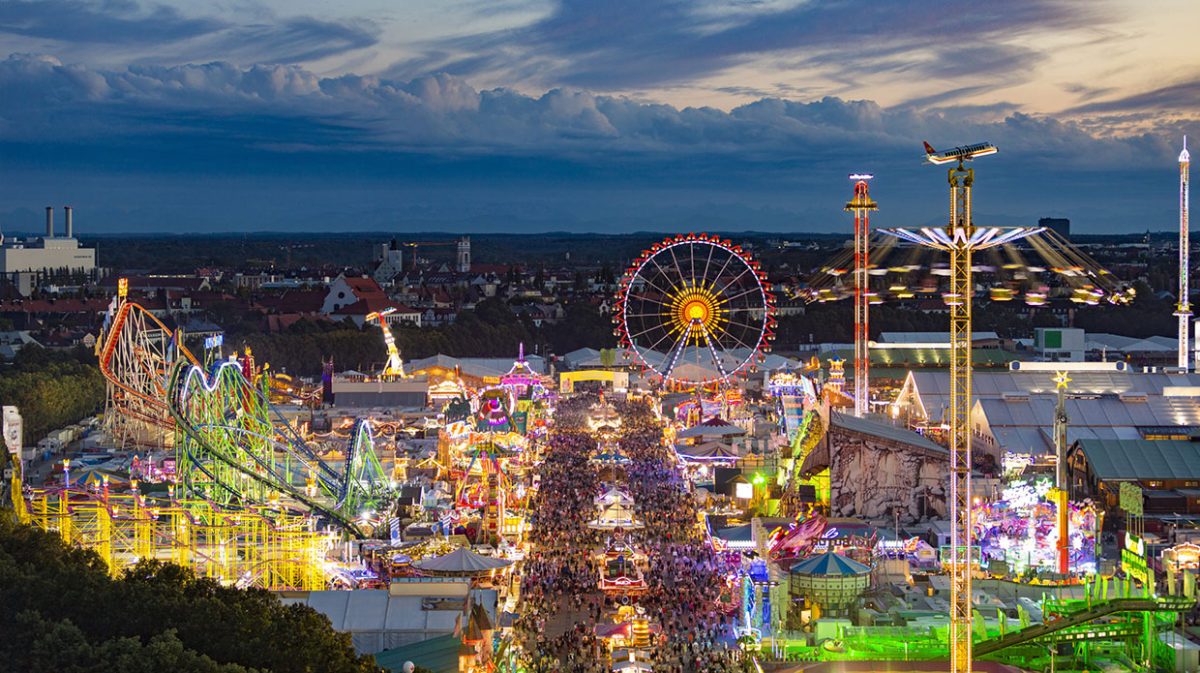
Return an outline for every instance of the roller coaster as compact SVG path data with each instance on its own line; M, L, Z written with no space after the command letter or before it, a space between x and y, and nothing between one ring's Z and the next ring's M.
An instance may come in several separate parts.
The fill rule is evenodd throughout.
M237 362L221 362L208 371L181 361L173 367L168 386L169 411L176 425L177 476L184 493L227 507L241 507L262 503L291 502L358 537L364 536L355 520L370 520L373 510L387 497L389 482L376 454L369 424L362 420L356 421L340 472L322 458L271 405L266 381L260 387L250 382Z
M326 588L324 561L335 537L328 532L311 531L308 518L262 507L239 509L221 508L200 499L177 499L173 490L164 497L132 492L110 494L107 486L96 491L73 488L35 489L31 494L25 520L41 529L57 533L63 541L95 551L114 576L142 560L168 561L193 569L198 575L242 587L255 586L275 590L316 590Z
M70 485L31 492L25 519L70 541L96 550L114 572L147 558L172 560L228 582L277 588L323 588L325 554L336 532L355 538L366 537L377 518L385 520L392 486L379 460L369 421L356 420L344 450L316 450L271 402L272 382L268 376L245 371L242 362L219 360L206 369L182 343L182 337L139 304L126 300L124 283L120 284L95 353L108 388L106 423L117 446L173 448L176 456L175 479L165 497L133 493L109 495L107 485L99 493Z
M1129 637L1136 638L1143 634L1145 626L1133 620L1104 624L1092 623L1112 615L1144 613L1163 613L1171 616L1191 610L1195 604L1195 600L1182 596L1116 598L1067 610L1055 620L1033 625L998 637L974 643L974 651L977 656L984 656L1018 645L1031 642L1067 642Z
M106 423L117 446L156 445L165 446L174 440L174 423L168 408L167 381L171 364L177 361L198 365L198 360L177 339L175 334L155 316L137 303L126 301L122 286L106 317L103 331L96 348L99 367L106 381L107 393Z

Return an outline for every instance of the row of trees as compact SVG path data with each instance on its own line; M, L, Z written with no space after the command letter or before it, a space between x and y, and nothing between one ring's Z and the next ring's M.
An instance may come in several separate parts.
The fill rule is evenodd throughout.
M50 431L80 420L101 410L105 400L105 383L92 354L87 349L80 347L70 351L51 351L35 346L27 346L20 351L15 361L0 371L0 399L4 404L18 406L23 417L26 444L32 444Z
M452 324L438 327L395 326L392 331L404 360L419 359L441 353L457 357L501 357L514 355L523 342L529 352L536 347L543 351L563 353L582 347L610 347L615 344L611 321L591 305L580 302L566 305L566 318L554 324L544 323L540 326L517 315L500 299L489 299L478 304L474 310L463 311ZM230 338L230 344L250 347L258 361L268 361L274 369L302 376L318 376L323 361L332 358L339 370L351 368L368 371L380 366L385 358L382 336L377 326L369 325L360 329L350 323L299 321L281 333L248 332Z
M285 606L269 591L229 589L178 566L145 560L114 581L98 556L91 552L64 545L56 536L13 522L9 516L0 516L0 659L0 669L38 673L70 673L86 671L236 673L251 671L357 673L380 672L371 658L355 654L348 635L333 631L327 618L306 606Z

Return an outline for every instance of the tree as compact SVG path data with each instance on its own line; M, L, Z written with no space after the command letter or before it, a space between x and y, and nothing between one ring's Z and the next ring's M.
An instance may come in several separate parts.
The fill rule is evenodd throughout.
M250 671L360 673L380 671L371 658L355 654L348 635L333 631L326 617L305 606L284 606L274 594L261 590L238 590L195 575L187 568L145 560L117 579L109 577L106 566L95 553L64 545L58 537L0 516L0 634L0 669L36 672L84 672L97 671L239 673Z
M21 350L11 367L0 378L0 399L6 404L18 406L23 417L26 438L34 442L50 431L77 421L100 410L105 399L105 383L93 356L85 348L77 348L71 351L51 351L35 346L27 346Z

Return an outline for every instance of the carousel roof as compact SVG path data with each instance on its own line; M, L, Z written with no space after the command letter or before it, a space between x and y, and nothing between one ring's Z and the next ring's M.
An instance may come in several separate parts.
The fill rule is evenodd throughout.
M615 503L623 505L632 505L634 502L633 496L627 491L617 486L611 486L602 493L594 498L594 504L600 504L607 505Z
M694 445L679 444L675 446L675 450L681 457L699 459L718 459L723 458L736 459L742 457L736 448L728 444L716 441L709 441Z
M510 369L501 378L502 382L508 382L512 380L519 383L524 382L537 382L541 380L540 376L528 363L525 356L523 342L519 348L519 353L517 358L513 363Z
M828 551L822 554L809 557L792 565L790 569L791 574L822 576L853 576L866 574L871 571L870 567L832 551Z
M681 431L677 434L677 438L690 438L710 436L737 436L744 435L745 431L741 428L726 421L719 417L713 417L696 425Z
M481 573L511 565L511 561L484 556L476 553L464 547L460 547L449 553L432 559L423 559L412 564L419 569L433 572L456 573Z

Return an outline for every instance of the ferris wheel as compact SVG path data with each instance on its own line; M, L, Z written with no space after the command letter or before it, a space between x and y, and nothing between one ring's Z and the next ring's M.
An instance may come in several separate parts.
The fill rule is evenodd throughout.
M690 385L724 381L760 360L774 338L775 302L758 263L738 246L715 236L691 234L669 238L651 247L636 258L621 280L613 313L621 346L632 352L641 364L664 379Z

